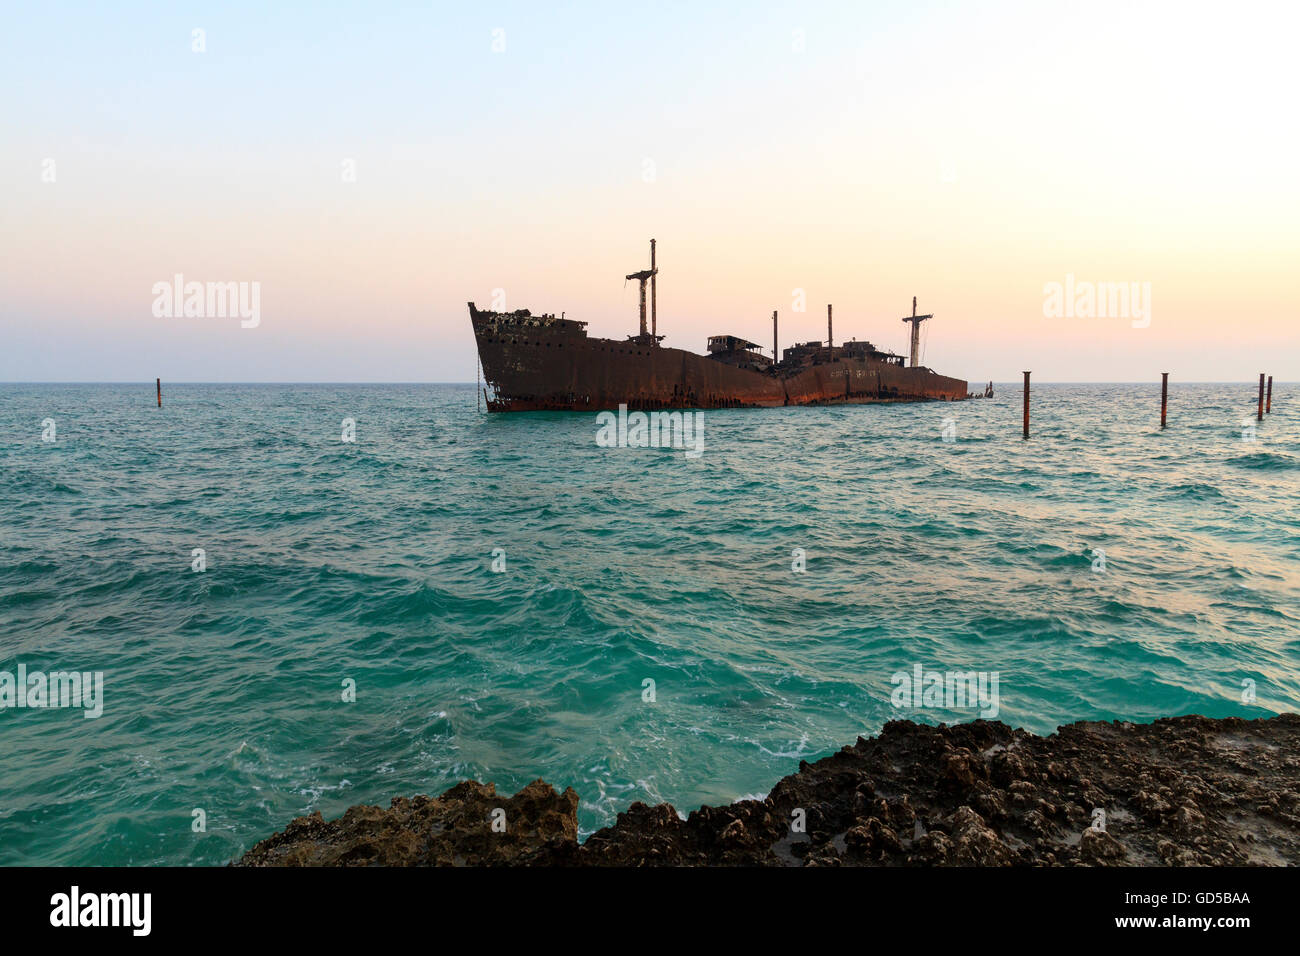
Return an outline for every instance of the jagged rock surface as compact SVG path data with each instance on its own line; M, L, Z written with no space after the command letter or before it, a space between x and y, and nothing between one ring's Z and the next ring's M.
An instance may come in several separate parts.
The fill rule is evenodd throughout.
M293 820L285 830L257 844L240 860L241 865L272 866L314 866L535 865L568 862L577 854L577 793L570 788L561 794L539 779L509 798L497 797L494 785L465 780L438 797L393 798L389 810L364 805L350 807L341 819L325 822L319 812ZM505 826L499 831L493 828L494 816Z
M570 788L560 795L539 779L510 798L497 797L493 785L465 781L438 797L395 798L389 810L356 805L337 821L325 822L317 811L250 849L237 865L1068 865L1300 865L1300 716L1289 714L1258 720L1177 717L1146 724L1081 722L1042 738L994 721L935 727L900 721L888 723L877 738L865 739L780 780L766 799L698 809L683 820L670 805L632 804L612 825L577 843L577 794ZM492 830L492 813L505 810L505 832Z

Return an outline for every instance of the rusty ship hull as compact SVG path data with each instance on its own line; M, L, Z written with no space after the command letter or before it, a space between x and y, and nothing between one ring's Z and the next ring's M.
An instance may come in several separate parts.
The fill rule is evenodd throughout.
M925 367L907 367L878 353L852 353L851 343L807 356L802 364L771 363L765 368L737 363L732 354L704 355L659 345L658 336L644 334L623 341L588 337L584 322L520 312L483 311L468 303L482 371L489 412L552 410L600 411L618 409L731 408L960 400L968 397L966 381L941 375Z

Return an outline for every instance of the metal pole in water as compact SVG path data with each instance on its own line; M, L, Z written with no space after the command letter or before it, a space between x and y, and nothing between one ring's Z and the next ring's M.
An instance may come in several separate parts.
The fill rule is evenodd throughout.
M156 378L157 398L157 407L162 408L161 383L160 378Z
M1023 424L1023 437L1027 440L1030 436L1030 371L1024 371Z
M1161 421L1161 429L1167 428L1168 381L1169 372L1162 372L1162 398Z
M1257 420L1262 421L1264 414L1265 388L1265 373L1260 373L1259 382L1258 407Z
M1273 376L1269 375L1267 382L1267 390L1265 412L1271 415L1271 401L1273 382Z

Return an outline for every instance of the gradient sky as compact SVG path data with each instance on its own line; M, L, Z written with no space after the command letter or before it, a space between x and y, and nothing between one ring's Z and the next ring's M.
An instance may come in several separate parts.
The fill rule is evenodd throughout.
M588 320L591 334L618 337L636 332L637 288L622 277L648 265L648 238L659 240L659 327L669 345L703 352L707 335L730 331L770 345L770 311L780 311L782 345L825 337L825 303L834 303L836 340L857 336L905 352L912 295L931 313L924 364L973 382L1015 380L1027 368L1041 381L1215 380L1300 379L1300 149L1295 4L1096 3L635 4L42 3L7 7L0 43L0 381L473 381L476 364L465 301L487 305L500 287L508 306ZM190 280L260 282L261 326L248 330L231 318L154 318L152 285L178 272ZM1152 283L1151 327L1121 319L1045 317L1044 284L1077 281ZM793 289L806 290L807 313L792 312ZM206 53L191 51L193 29L205 30ZM343 182L343 161L355 162L356 182ZM505 51L493 52L494 29L504 30Z

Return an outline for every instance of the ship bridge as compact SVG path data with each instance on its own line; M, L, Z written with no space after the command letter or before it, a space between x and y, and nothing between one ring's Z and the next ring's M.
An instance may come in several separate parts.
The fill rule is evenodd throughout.
M708 337L708 351L712 353L742 350L751 350L758 351L761 347L755 343L745 340L733 335L716 335Z
M710 358L728 365L753 368L767 368L773 361L761 353L761 347L755 343L733 335L716 335L708 337L708 350Z

